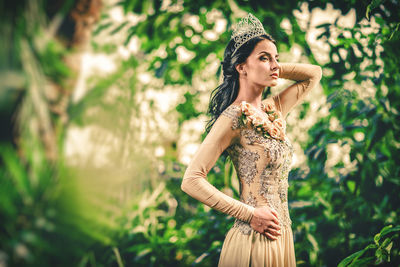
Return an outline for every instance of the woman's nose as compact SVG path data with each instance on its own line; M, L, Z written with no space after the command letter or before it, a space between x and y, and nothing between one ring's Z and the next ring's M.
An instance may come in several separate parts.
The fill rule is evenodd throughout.
M271 63L271 65L270 65L272 70L275 70L279 68L279 64L277 60L275 59L273 59Z

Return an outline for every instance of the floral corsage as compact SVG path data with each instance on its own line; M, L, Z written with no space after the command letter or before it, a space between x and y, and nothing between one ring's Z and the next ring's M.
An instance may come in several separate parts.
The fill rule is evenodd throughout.
M264 137L277 139L282 141L285 139L286 123L284 119L282 118L281 113L277 111L271 103L262 104L263 113L250 104L243 100L240 105L242 114L241 115L241 121L243 125L247 125L248 121L251 122L255 129L263 135Z

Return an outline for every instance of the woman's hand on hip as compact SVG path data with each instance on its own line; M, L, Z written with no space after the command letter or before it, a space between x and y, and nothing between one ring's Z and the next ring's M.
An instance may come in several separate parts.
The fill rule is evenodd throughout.
M267 237L272 240L276 240L279 235L281 235L279 231L280 229L277 212L273 209L269 207L265 206L255 208L253 216L251 220L250 225L253 229Z

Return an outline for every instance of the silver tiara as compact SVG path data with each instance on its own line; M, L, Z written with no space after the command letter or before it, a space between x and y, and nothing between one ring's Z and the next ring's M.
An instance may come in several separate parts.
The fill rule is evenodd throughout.
M235 49L232 55L235 54L238 49L245 43L249 40L255 37L266 34L266 33L262 24L255 16L250 13L248 13L247 17L241 19L241 21L235 25L230 39L234 39L235 43L234 45Z

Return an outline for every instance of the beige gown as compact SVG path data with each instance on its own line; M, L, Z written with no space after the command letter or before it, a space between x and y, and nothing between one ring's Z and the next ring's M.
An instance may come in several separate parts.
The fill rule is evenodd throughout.
M235 266L239 267L256 266L296 266L293 236L288 208L287 192L288 188L288 179L293 153L293 148L288 138L281 140L262 136L251 124L243 125L238 122L242 112L239 105L231 104L218 118L189 165L185 173L182 183L182 190L207 205L236 218L233 226L227 233L222 248L218 266L227 267ZM229 153L240 181L240 201L232 198L218 190L206 180L206 176L224 150ZM279 76L298 81L294 86L296 103L302 99L306 93L318 83L321 76L320 68L314 65L293 63L282 63ZM272 240L252 229L249 223L253 215L254 209L260 206L269 206L277 211L281 230L277 240ZM285 105L281 104L279 95L262 100L264 104L271 103L280 113Z

